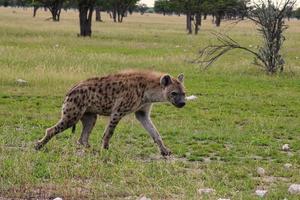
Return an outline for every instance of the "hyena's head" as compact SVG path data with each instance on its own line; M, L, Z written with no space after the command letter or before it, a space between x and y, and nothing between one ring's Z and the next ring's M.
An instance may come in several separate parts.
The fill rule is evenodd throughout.
M163 89L163 93L165 100L169 101L171 103L175 106L179 108L181 108L185 106L185 90L183 84L184 79L184 75L182 74L178 75L177 80L176 78L172 78L170 75L166 74L167 75L163 75L160 79L160 83Z

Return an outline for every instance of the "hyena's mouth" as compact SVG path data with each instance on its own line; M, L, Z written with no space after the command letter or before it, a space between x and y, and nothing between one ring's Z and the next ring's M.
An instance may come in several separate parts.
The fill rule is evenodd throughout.
M184 107L186 103L184 102L181 102L177 103L172 103L175 107L179 108L183 108Z

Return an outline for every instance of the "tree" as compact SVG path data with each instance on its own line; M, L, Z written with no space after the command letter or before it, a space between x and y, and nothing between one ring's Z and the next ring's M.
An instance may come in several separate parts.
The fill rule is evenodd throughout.
M154 11L157 13L163 13L161 14L166 15L167 13L171 13L175 10L172 10L172 5L170 1L168 0L157 0L156 2L155 0L154 7Z
M245 0L156 0L154 6L155 12L164 14L171 14L175 13L179 14L182 13L186 15L186 28L189 34L193 34L193 28L196 35L200 29L202 16L203 14L206 19L207 13L212 15L217 19L214 21L216 24L216 26L220 26L222 19L226 16L229 18L235 17L240 14L239 11L241 6Z
M80 25L80 36L86 37L87 36L91 36L92 32L91 25L92 27L92 17L94 9L95 4L95 0L78 0L79 17Z
M293 10L292 16L298 19L299 21L300 17L300 8L297 8L294 12Z
M63 6L64 0L32 0L32 4L34 7L34 11L33 16L35 17L37 9L42 6L48 8L52 15L52 20L57 22L58 21L60 20L60 16L61 10Z
M106 0L96 0L95 5L95 10L96 16L95 20L101 22L102 22L101 15L101 11L105 9L106 4Z
M249 48L241 46L240 44L228 36L224 34L215 34L218 41L222 44L214 45L210 45L206 47L200 51L200 56L198 62L206 64L206 67L211 64L227 52L234 49L241 49L247 51L255 56L255 63L260 66L264 68L268 73L273 74L279 71L282 72L284 68L284 60L280 52L283 42L285 38L282 33L287 29L284 19L287 15L289 11L290 7L294 7L296 0L285 0L281 5L275 4L270 0L265 1L261 0L260 3L253 2L248 6L244 8L245 13L246 17L252 21L258 26L257 31L261 34L262 38L263 44L257 52Z
M229 18L233 17L231 16L236 16L239 10L240 10L240 6L242 5L243 0L205 0L203 3L203 8L207 14L208 13L211 14L216 19L213 21L217 27L219 27L221 23L222 19L224 19L226 15Z
M60 19L60 15L63 4L63 0L54 0L50 1L44 1L45 3L45 7L47 7L50 11L52 15L52 20L55 21L59 21Z
M139 0L111 0L107 1L107 8L111 13L112 11L112 15L114 22L119 22L119 23L123 22L123 18L127 16L127 12L131 12L133 11L135 6L138 1Z
M150 8L145 4L138 4L136 7L135 11L142 13L140 14L142 15Z
M78 8L79 12L80 32L77 36L91 36L92 32L92 19L93 11L96 10L96 21L101 21L101 17L100 10L105 11L112 12L114 17L113 17L115 22L122 22L124 17L126 17L128 13L132 13L136 6L137 0L0 0L0 5L15 6L34 6L33 12L33 16L36 16L36 12L40 6L49 9L52 15L53 21L60 21L60 15L62 8L66 10L70 8ZM142 9L146 6L143 6L139 9Z

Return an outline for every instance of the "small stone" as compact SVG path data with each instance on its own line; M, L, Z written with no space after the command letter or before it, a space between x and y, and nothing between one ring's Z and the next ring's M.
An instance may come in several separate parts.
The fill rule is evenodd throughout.
M220 198L217 200L231 200L228 198Z
M29 82L27 81L22 79L18 79L16 80L17 84L21 85L25 85Z
M198 192L200 195L205 194L213 193L216 191L214 189L210 188L204 188L202 189L198 189Z
M145 196L142 197L138 200L151 200L151 198L148 198Z
M289 144L285 144L282 146L282 150L285 151L290 151L290 149Z
M250 45L249 44L249 48L252 48L254 46Z
M179 45L174 46L177 48L178 48L181 46Z
M186 97L186 100L190 101L188 100L194 100L198 98L197 96L193 95Z
M59 44L55 44L55 48L58 48L59 46Z
M295 194L300 195L300 184L294 184L290 185L290 187L288 188L288 192L291 194Z
M255 194L260 197L264 197L267 193L267 190L257 190L256 189Z
M293 164L288 163L284 164L284 168L288 170L289 169L293 166L291 165Z
M259 176L264 176L265 174L265 169L261 167L258 167L257 170L257 174L258 172Z
M52 200L64 200L62 198L58 197L55 198L55 199Z

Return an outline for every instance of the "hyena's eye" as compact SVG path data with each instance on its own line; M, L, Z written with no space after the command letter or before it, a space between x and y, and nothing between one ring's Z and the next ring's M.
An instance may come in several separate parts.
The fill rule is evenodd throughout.
M173 96L177 96L178 94L179 93L172 91L174 92L171 92L172 97Z

